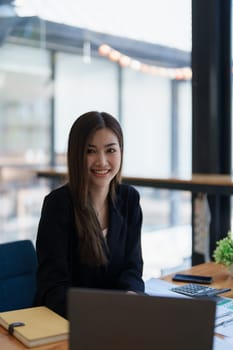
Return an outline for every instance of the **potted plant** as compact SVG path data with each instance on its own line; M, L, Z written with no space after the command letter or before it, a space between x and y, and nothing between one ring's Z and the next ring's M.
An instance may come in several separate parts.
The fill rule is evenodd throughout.
M214 252L213 253L213 257L216 263L222 264L222 265L226 266L232 275L233 275L233 235L231 231L229 231L226 237L216 242L216 248Z

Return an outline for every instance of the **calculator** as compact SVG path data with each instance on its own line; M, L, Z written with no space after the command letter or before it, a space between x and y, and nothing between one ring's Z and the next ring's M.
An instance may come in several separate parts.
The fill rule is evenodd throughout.
M171 288L171 291L178 293L183 294L187 296L194 297L207 297L214 296L232 290L229 288L218 289L210 287L197 284L190 283L188 284Z

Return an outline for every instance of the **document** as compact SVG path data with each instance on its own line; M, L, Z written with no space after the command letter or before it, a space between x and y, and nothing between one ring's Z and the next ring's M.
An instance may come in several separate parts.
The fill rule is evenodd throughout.
M171 290L175 285L175 284L162 280L158 278L151 278L145 282L145 293L152 296L158 296L182 298L188 298L190 297L171 291Z
M215 332L222 335L226 336L231 337L233 336L233 299L229 298L225 298L221 297L223 298L219 298L219 301L217 301L216 311L215 328Z
M214 336L214 339L213 350L232 350L232 346L227 340L219 338L216 336Z

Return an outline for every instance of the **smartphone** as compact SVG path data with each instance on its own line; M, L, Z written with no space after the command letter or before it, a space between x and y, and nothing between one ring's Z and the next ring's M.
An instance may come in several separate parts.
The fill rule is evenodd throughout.
M178 273L173 276L172 280L177 281L193 283L211 284L213 280L214 279L210 276L195 275L181 274Z

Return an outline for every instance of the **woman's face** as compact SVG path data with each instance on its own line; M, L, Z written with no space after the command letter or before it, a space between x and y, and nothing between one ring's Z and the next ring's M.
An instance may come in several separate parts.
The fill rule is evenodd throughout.
M89 140L87 148L87 163L88 175L89 187L109 187L111 180L115 177L119 170L121 165L121 151L117 136L108 128L97 130L94 134Z

